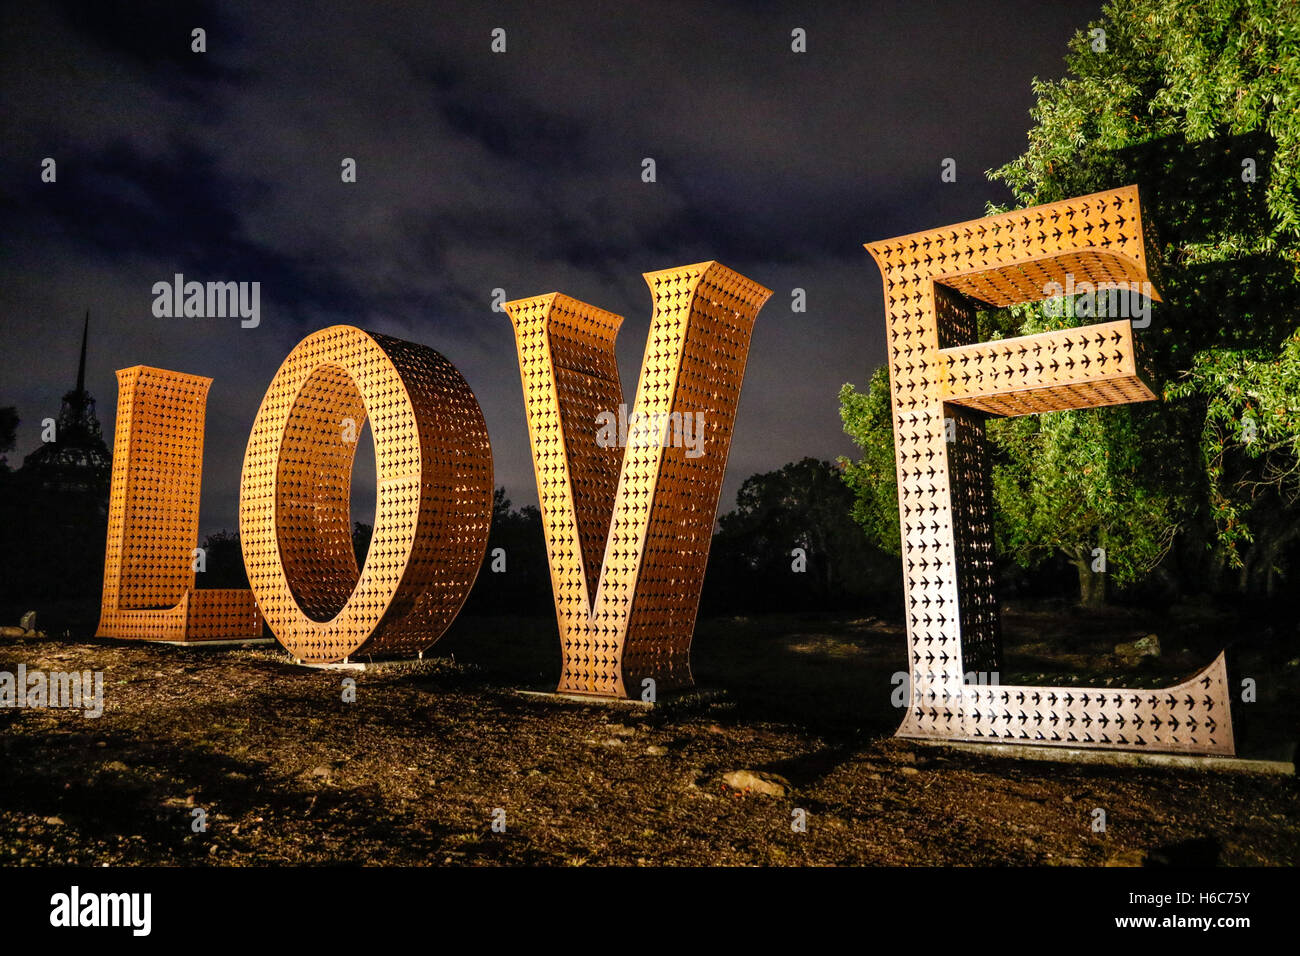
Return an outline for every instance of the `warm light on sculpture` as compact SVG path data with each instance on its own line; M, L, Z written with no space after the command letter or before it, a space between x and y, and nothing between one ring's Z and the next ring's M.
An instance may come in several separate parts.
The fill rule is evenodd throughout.
M241 543L250 584L271 630L288 651L304 662L335 662L357 654L407 655L425 650L443 634L465 601L483 559L492 512L492 461L487 431L478 401L457 369L438 352L417 344L347 326L334 326L309 335L288 355L267 390L251 431L243 467L240 502ZM374 529L364 568L358 569L353 549L350 510L351 471L357 440L368 417L373 432L377 477Z
M905 737L1210 754L1234 753L1224 654L1193 678L1162 690L966 685L966 671L996 672L1001 668L1000 624L994 593L991 493L982 419L1153 400L1138 371L1130 322L1123 320L993 342L976 343L976 310L1049 298L1048 285L1147 283L1151 263L1136 186L1128 187L867 244L883 274L904 572L911 695L898 735Z
M624 399L613 345L623 318L557 293L505 303L514 325L534 464L549 556L562 653L560 692L609 697L642 696L692 686L689 650L754 319L771 292L713 261L644 275L654 299L654 311L631 419L662 424L687 420L703 423L703 445L693 450L671 442L628 442L626 449L598 440L599 420L615 415Z
M244 589L196 589L196 557L206 400L211 378L136 365L117 372L119 392L115 432L102 601L97 637L178 641L247 639L261 637L261 620L251 592Z

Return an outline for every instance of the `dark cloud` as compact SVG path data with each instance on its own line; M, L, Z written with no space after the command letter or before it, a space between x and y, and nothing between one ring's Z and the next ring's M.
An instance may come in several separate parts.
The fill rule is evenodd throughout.
M8 5L3 17L0 281L0 346L8 364L0 404L16 404L23 419L18 452L27 453L74 375L79 315L92 308L91 385L111 426L116 368L143 363L211 376L202 528L234 527L242 449L263 391L285 354L306 333L338 321L428 343L458 364L485 407L498 475L516 501L536 500L510 322L488 308L494 287L514 298L558 289L627 316L618 347L625 387L634 388L651 306L641 272L714 258L776 290L757 322L723 504L747 475L807 455L828 457L853 451L839 426L835 393L843 381L863 383L884 357L880 280L861 243L982 214L985 202L1008 197L982 175L1023 149L1033 77L1058 75L1069 36L1097 15L1098 3L698 4L315 4L78 3ZM190 278L262 282L262 327L243 331L236 320L154 319L151 286L179 271ZM58 184L38 181L44 156L58 159ZM790 53L790 29L808 30L808 54ZM190 30L207 29L208 53L190 53ZM790 289L807 289L808 313L790 312ZM492 28L507 29L508 53L489 52ZM340 183L342 158L358 160L358 183ZM957 160L958 183L939 182L944 157ZM642 158L656 159L658 183L640 182Z

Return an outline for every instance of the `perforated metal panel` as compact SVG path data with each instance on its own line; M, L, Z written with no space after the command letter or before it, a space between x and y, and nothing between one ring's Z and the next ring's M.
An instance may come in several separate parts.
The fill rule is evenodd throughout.
M210 378L137 365L117 372L119 388L100 623L95 634L100 637L185 641L256 638L261 635L261 620L250 590L235 589L195 590L194 551L197 542L205 414Z
M866 245L883 273L888 327L888 354L900 505L911 693L910 705L898 731L899 736L1113 749L1230 754L1234 749L1224 654L1193 678L1164 690L965 685L964 672L1001 669L1000 629L994 593L991 500L983 424L986 414L1019 415L1154 399L1140 374L1128 319L994 342L975 343L975 310L1048 298L1047 285L1146 283L1153 268L1137 187L1127 187ZM953 442L945 441L945 417L953 419Z
M430 647L450 625L467 596L483 559L492 513L492 458L486 426L479 405L464 378L448 360L431 348L348 326L333 326L306 337L286 358L267 390L251 432L243 466L240 507L241 542L250 583L271 631L292 655L306 662L334 662L355 654L412 654ZM377 498L373 533L364 569L358 569L352 546L350 515L351 473L357 438L368 416L373 434L377 475Z
M613 344L623 318L557 293L505 303L515 330L532 451L548 549L563 661L559 692L611 697L640 696L644 678L653 678L657 692L692 686L689 650L754 319L771 292L714 261L645 274L655 305L635 402L628 417L702 415L704 424L703 454L692 458L684 446L660 442L603 447L598 440L598 415L617 412L624 399Z

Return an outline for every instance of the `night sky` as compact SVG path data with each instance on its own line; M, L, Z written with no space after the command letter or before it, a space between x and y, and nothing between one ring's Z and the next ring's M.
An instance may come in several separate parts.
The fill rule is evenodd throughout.
M173 3L5 4L1 44L0 405L16 405L22 420L11 466L40 445L40 424L74 383L83 310L92 310L88 379L109 444L117 399L114 370L140 363L210 376L201 529L236 529L240 464L258 403L285 354L310 331L344 322L432 346L454 362L477 394L491 434L497 481L517 504L537 501L510 319L490 307L495 287L512 299L558 290L626 317L617 348L628 403L632 402L652 306L642 273L714 258L775 291L756 323L721 508L728 511L744 478L802 457L853 454L838 417L837 390L845 381L863 385L885 356L880 276L861 243L977 217L1010 194L983 174L1024 150L1034 78L1060 77L1068 38L1099 14L1100 2L603 4ZM237 318L154 318L152 286L178 273L198 281L260 281L261 326L243 330ZM367 437L357 472L358 518L369 521L374 483ZM343 157L357 160L357 183L340 182ZM206 29L207 53L191 53L192 28ZM57 160L57 183L40 182L43 158ZM641 182L642 158L655 158L658 182ZM807 30L807 53L791 52L793 28ZM791 312L792 288L806 289L807 312ZM940 182L944 158L956 159L957 182ZM506 53L490 51L495 27L506 30Z

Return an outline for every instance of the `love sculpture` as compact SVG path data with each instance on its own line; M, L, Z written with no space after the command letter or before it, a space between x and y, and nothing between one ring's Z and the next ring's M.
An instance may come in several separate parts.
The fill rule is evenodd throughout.
M112 501L128 501L127 520L110 526L108 554L105 583L103 636L187 640L257 636L261 614L280 643L301 662L334 662L356 654L414 654L434 644L458 613L476 577L485 550L492 509L492 461L486 426L473 392L452 364L430 348L346 326L334 326L308 336L290 353L268 387L250 434L241 479L240 538L251 591L196 591L189 559L196 536L206 378L148 369L148 389L136 388L137 369L122 372ZM660 690L691 686L689 648L754 317L771 292L714 262L646 274L656 304L634 416L694 416L709 429L703 455L658 440L622 450L597 442L597 417L623 400L612 346L621 318L557 294L506 304L515 325L562 642L564 692L621 697L651 679ZM358 569L350 540L350 483L357 436L368 417L376 449L377 501L374 532L364 568ZM180 601L165 626L147 627L141 615L114 617L143 600L151 608ZM193 608L212 605L228 611L195 622ZM160 589L158 568L172 575Z
M297 659L308 662L340 661L355 653L416 653L433 644L451 623L469 593L485 549L492 508L492 462L485 423L474 395L453 365L433 349L346 326L334 326L307 336L286 358L263 399L248 442L241 482L240 539L251 590L197 590L191 552L197 536L205 406L211 379L137 366L120 372L101 623L96 636L189 642L260 637L262 614L276 637ZM369 416L376 449L377 505L370 550L363 570L358 569L350 535L350 484L358 434Z
M1042 300L1081 280L1099 285L1147 283L1151 260L1137 188L1128 187L867 244L883 275L888 328L888 355L900 514L911 698L897 735L907 737L1094 748L1214 754L1234 754L1224 654L1186 682L1158 690L966 685L965 671L998 671L1001 665L1000 625L994 590L990 476L982 420L989 415L1012 416L1153 400L1138 370L1130 322L1125 320L983 343L976 341L976 310Z
M121 371L101 635L190 640L256 634L262 614L279 641L300 660L327 663L359 653L410 654L433 645L457 614L475 579L486 545L492 502L492 456L479 404L455 367L433 349L343 325L309 335L289 354L266 393L250 434L241 481L240 527L250 591L196 591L188 559L196 534L206 379L141 367ZM1150 400L1128 320L977 343L976 310L1041 300L1083 280L1099 286L1148 282L1151 258L1135 186L868 244L884 276L892 408L903 552L910 686L900 737L1230 755L1234 749L1223 654L1191 680L1160 690L966 685L965 671L1001 669L1000 626L994 590L990 479L982 421L988 415L1021 415ZM561 692L617 698L691 687L689 648L755 315L771 292L713 261L646 274L655 306L631 419L652 423L650 440L602 441L596 423L626 410L613 346L622 318L558 293L510 302L561 643ZM349 526L350 478L357 432L368 417L374 433L377 474L376 523L365 567L357 568ZM673 418L701 422L708 436L695 455L665 439Z
M119 395L115 428L101 613L95 636L109 638L139 638L179 642L260 637L261 620L252 592L242 589L195 589L195 544L197 539L206 398L213 379L142 366L118 370Z
M659 692L692 687L689 652L754 319L772 292L714 261L644 275L655 304L631 420L660 423L653 440L603 448L594 426L600 414L612 414L624 400L613 344L623 318L557 293L505 303L514 326L562 650L560 692L618 698L637 694L652 701ZM692 458L684 448L664 441L663 428L689 414L707 429L704 453Z
M311 334L292 350L270 384L252 428L243 465L240 502L240 538L250 584L272 633L291 654L306 662L334 662L356 654L415 654L434 644L457 615L477 575L486 547L493 499L491 450L481 408L459 371L439 353L424 346L346 326L336 326ZM374 527L364 569L358 569L352 545L349 486L358 433L368 416L375 447L377 496Z

